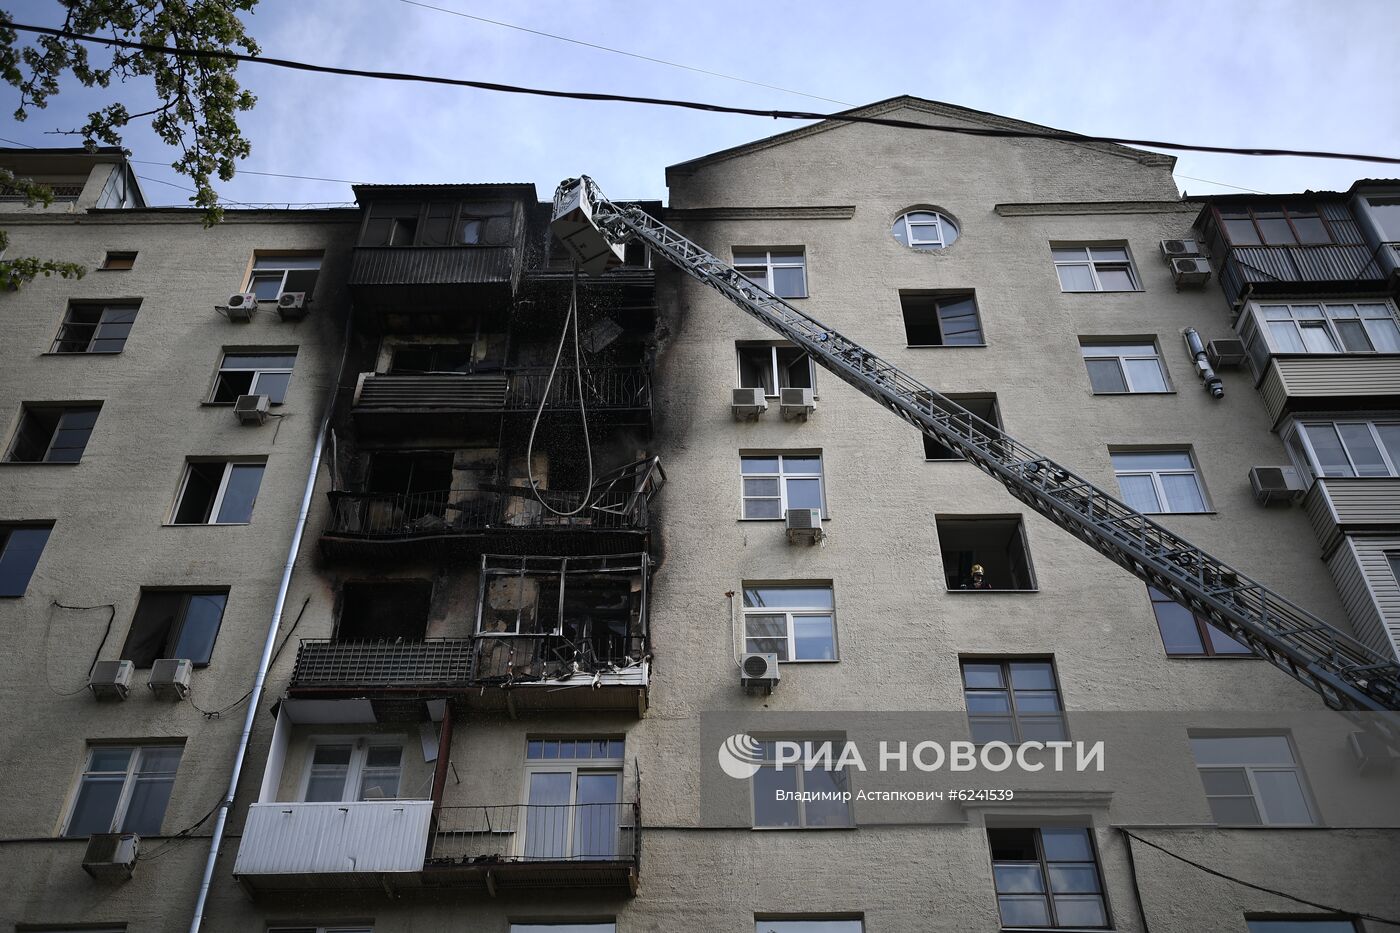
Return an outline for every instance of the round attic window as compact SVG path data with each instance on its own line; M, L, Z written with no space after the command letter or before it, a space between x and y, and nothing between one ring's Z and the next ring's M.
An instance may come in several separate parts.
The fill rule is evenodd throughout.
M943 249L951 245L959 235L959 228L951 218L940 212L929 210L915 210L904 213L896 219L892 231L895 238L903 245L917 250L936 250Z

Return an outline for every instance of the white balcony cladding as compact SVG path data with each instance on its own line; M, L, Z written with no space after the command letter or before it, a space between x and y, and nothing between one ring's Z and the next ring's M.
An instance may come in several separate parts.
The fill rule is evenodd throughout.
M418 872L423 869L433 807L433 800L380 800L355 802L299 802L257 803L250 806L234 869L234 875L307 875Z
M1342 354L1333 355L1314 354L1310 355L1274 355L1259 387L1275 425L1288 410L1300 410L1300 400L1364 398L1373 400L1388 396L1400 401L1400 355Z
M1330 558L1344 536L1351 534L1375 534L1389 532L1400 535L1400 479L1387 477L1334 477L1317 479L1304 499L1304 507L1321 546L1324 559Z
M1400 656L1400 585L1392 571L1386 552L1400 553L1400 534L1386 537L1346 536L1327 561L1329 568L1358 640L1387 655Z

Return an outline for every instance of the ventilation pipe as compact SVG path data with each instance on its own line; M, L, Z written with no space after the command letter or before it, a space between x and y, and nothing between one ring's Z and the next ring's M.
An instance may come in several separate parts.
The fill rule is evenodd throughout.
M1223 398L1224 393L1223 382L1216 374L1211 366L1203 343L1198 333L1194 328L1188 327L1183 332L1184 337L1188 350L1192 357L1196 368L1204 383L1205 389L1216 399Z

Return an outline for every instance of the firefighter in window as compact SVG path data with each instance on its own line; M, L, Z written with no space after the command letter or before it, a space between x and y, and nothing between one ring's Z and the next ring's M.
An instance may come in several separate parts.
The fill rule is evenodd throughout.
M969 580L962 585L961 589L984 590L991 590L992 586L986 580L984 568L981 564L973 564L971 568Z

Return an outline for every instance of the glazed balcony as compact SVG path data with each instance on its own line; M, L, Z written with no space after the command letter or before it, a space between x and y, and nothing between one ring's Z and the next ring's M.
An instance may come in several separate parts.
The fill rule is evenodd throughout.
M378 641L335 641L327 639L303 639L300 644L289 690L292 695L309 696L332 694L403 693L436 693L465 690L470 684L473 649L470 639L430 639L418 642Z
M1248 297L1284 296L1302 293L1317 293L1383 290L1387 278L1374 249L1366 244L1329 244L1325 245L1260 245L1224 247L1218 264L1221 284L1229 301L1238 309Z
M1400 536L1400 477L1318 477L1303 499L1303 506L1318 538L1324 559L1330 558L1347 535L1361 535L1373 538L1380 535Z
M591 625L591 620L572 621L583 634L483 634L476 637L473 651L472 690L466 701L474 708L509 711L513 716L524 711L553 710L635 712L639 717L645 713L649 693L650 661L645 635L614 639L592 636L605 630L604 624Z
M1276 425L1289 413L1324 410L1363 410L1400 405L1400 354L1275 354L1270 359L1258 387L1271 417Z

